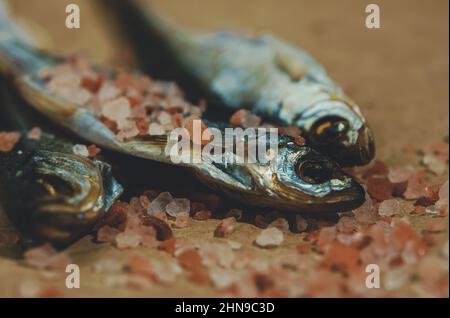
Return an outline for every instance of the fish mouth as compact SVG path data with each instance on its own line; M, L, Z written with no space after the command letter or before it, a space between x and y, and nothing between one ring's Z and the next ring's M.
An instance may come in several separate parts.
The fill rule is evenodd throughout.
M312 196L307 200L293 200L286 209L293 210L300 212L334 213L350 211L359 207L365 202L365 191L363 187L356 182L354 180L348 189L338 191L334 191L324 197L320 198Z
M330 144L327 146L321 145L316 148L323 153L327 153L343 167L362 166L369 164L373 159L375 155L375 143L373 134L370 128L366 126L362 126L357 132L357 139L352 145L338 144Z
M302 212L325 213L336 213L350 211L359 207L365 202L365 190L361 185L352 178L339 170L334 172L332 180L339 182L349 182L348 186L342 189L331 190L328 194L321 196L301 191L295 190L285 185L279 181L274 180L274 184L278 190L276 203L272 202L273 207L287 211L302 213ZM313 186L320 187L324 185L319 184Z
M375 146L374 137L372 132L370 128L366 127L362 127L358 135L357 144L356 142L359 152L359 164L361 165L365 165L369 163L374 158L375 154Z

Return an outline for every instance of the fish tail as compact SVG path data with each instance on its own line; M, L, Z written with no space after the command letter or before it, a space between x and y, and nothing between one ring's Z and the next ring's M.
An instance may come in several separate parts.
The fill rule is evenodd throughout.
M42 62L43 55L33 48L30 34L28 33L11 19L7 5L6 0L0 0L0 72L17 74L18 73L22 73L26 70L35 70Z
M191 43L191 35L188 31L183 30L170 20L157 14L151 6L143 3L143 1L135 0L129 0L125 1L121 0L106 0L106 3L109 3L113 5L122 17L126 17L128 24L134 25L138 28L143 25L146 27L146 31L142 32L142 30L136 29L136 33L144 33L148 37L147 40L152 39L157 39L165 43L171 47L171 49L182 49L186 44Z

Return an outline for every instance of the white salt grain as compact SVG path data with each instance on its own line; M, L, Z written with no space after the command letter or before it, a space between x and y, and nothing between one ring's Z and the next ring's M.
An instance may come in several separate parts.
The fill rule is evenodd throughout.
M284 238L283 232L278 229L279 228L271 227L273 228L268 228L262 231L261 232L257 237L255 241L256 245L260 246L261 247L276 247L280 245L283 242Z

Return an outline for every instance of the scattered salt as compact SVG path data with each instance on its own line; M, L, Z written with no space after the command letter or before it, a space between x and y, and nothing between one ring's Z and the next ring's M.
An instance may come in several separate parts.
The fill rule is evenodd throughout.
M88 148L85 145L77 144L72 147L73 154L84 157L89 157L89 152Z
M283 232L281 232L278 228L272 227L273 228L268 228L261 231L261 232L257 237L255 241L256 245L260 246L261 247L276 247L280 245L283 242L284 238Z

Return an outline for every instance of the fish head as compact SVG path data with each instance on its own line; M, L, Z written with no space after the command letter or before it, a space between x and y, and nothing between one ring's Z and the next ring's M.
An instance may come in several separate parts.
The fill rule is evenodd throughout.
M281 136L278 150L274 162L270 164L270 172L265 174L264 190L269 197L276 198L278 206L291 210L310 212L339 212L351 210L361 205L365 199L365 191L355 180L343 172L339 166L330 158L320 154L308 146L298 146L291 138Z
M332 98L319 101L315 103L305 111L296 123L303 131L309 145L321 152L328 154L341 164L346 166L361 165L368 164L373 158L375 154L374 138L371 130L366 123L357 106L343 99L336 99Z
M108 165L98 161L94 161L75 155L43 150L38 150L31 155L19 172L16 183L25 199L18 202L16 208L10 215L13 222L26 239L36 242L50 242L63 245L70 243L88 232L98 219L103 215L122 192L122 187L113 178Z
M269 146L267 160L249 164L231 165L221 168L226 173L217 179L226 180L227 185L231 185L228 194L238 200L251 205L265 207L294 212L313 212L334 213L348 211L359 207L365 200L365 190L353 178L343 172L333 160L320 154L308 146L298 146L290 136L278 136L277 147Z

